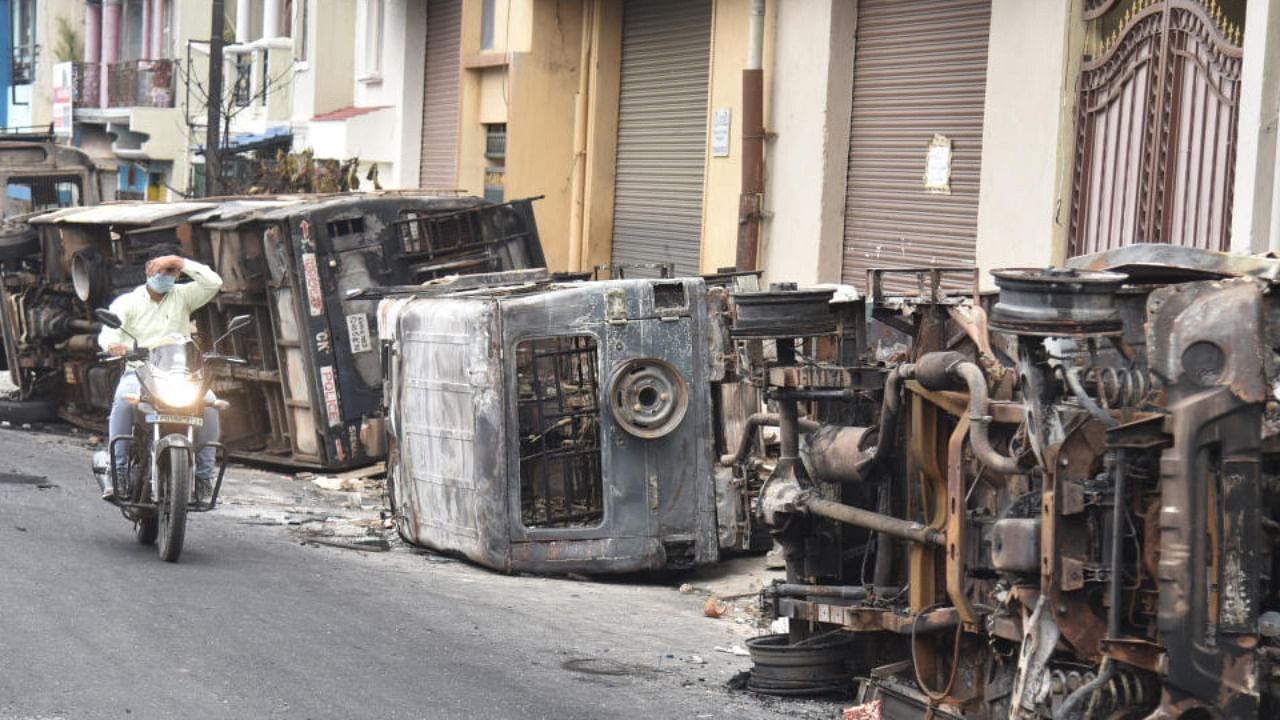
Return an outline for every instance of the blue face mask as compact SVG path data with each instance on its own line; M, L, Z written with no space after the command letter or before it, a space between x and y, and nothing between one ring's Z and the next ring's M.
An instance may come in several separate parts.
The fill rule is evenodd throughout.
M176 281L176 277L170 275L160 274L147 277L147 284L150 289L159 294L166 294L174 288Z

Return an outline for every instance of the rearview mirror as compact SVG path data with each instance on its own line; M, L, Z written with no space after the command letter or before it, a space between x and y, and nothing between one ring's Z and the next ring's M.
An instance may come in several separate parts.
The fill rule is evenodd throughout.
M227 332L232 333L237 332L253 324L253 316L245 314L233 317L229 324Z
M100 308L95 311L95 315L105 326L119 330L122 326L122 321L117 315L106 309Z

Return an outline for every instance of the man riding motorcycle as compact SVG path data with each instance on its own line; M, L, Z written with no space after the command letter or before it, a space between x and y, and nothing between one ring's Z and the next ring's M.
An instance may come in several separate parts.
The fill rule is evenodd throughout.
M177 247L159 245L149 253L145 267L146 283L115 299L108 308L123 322L120 330L104 326L98 337L99 346L112 355L125 356L135 339L139 348L153 349L175 335L190 338L190 314L214 298L222 286L222 278L205 264L176 255ZM215 449L207 445L219 439L219 416L209 392L206 400L203 425L196 431L197 454L195 470L197 497L206 497L215 468ZM125 369L115 392L109 422L109 437L132 435L134 407L124 398L139 393L139 380L133 367ZM128 450L125 443L117 443L113 460L118 476L126 472ZM114 490L108 479L101 491L104 500L113 499ZM192 282L177 284L178 275L186 275Z

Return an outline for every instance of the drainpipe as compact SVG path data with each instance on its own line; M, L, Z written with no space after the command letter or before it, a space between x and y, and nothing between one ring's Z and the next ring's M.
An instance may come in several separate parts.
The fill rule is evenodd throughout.
M84 60L85 64L97 64L101 62L102 7L101 3L88 3L85 9L85 31Z
M169 58L170 54L164 44L166 21L165 0L152 0L152 7L151 20L152 24L151 37L151 47L152 55L157 59Z
M141 59L151 59L152 55L151 40L151 28L153 20L152 4L152 0L143 0L142 6L141 33Z
M756 270L758 266L758 250L763 192L764 129L763 124L763 76L762 63L764 28L765 0L751 0L747 64L743 72L742 111L742 172L736 264L738 271Z
M119 55L120 33L121 0L103 0L101 45L100 86L100 108L109 108L109 66L118 61Z
M573 143L574 151L574 164L571 183L571 214L569 228L569 247L568 268L572 273L583 270L585 225L585 194L586 190L585 173L590 80L593 33L597 13L596 0L589 0L583 4L582 30L580 48L578 88L575 98Z

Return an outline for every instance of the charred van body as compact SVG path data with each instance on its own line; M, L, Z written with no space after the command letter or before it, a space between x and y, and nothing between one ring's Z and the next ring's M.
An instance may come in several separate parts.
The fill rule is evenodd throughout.
M385 299L379 311L382 335L388 344L389 483L400 533L412 542L460 554L487 566L510 571L567 572L622 572L690 567L718 558L715 497L713 491L706 290L701 279L621 280L563 284L536 282L457 291L430 297L401 296Z

